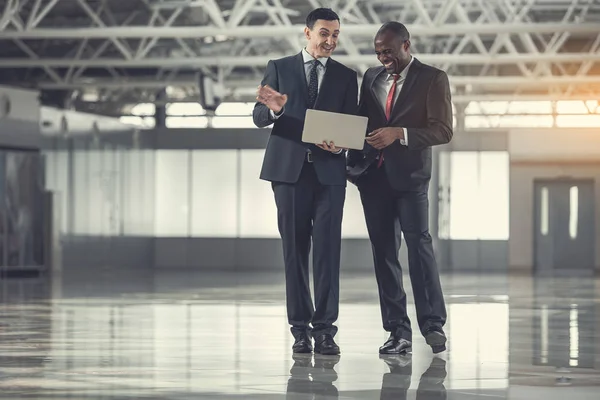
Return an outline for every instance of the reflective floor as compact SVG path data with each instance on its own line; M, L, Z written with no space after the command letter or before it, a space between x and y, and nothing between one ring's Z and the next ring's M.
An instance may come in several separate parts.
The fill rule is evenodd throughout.
M342 356L291 356L292 339L286 324L282 275L270 272L220 273L116 271L102 270L91 275L73 271L51 279L11 279L0 280L0 399L299 399L596 399L600 384L600 281L588 278L538 278L497 275L446 275L442 277L448 308L448 351L434 357L421 336L415 335L412 356L379 358L377 350L386 337L381 327L375 280L371 274L343 274L338 339ZM411 303L411 318L416 320Z

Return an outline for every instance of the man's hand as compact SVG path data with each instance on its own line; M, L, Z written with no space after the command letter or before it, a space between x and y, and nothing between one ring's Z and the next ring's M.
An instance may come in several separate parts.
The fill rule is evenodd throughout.
M287 95L279 93L267 85L263 86L259 85L256 99L261 103L267 106L271 110L275 113L279 113L282 109L286 103L288 98Z
M330 142L328 145L324 140L323 144L316 144L316 146L322 149L333 153L338 153L345 149L343 148L339 148L335 146L334 142Z
M404 140L404 132L403 128L386 127L384 128L380 128L375 130L368 135L366 139L367 143L377 149L380 150L392 144L396 140Z

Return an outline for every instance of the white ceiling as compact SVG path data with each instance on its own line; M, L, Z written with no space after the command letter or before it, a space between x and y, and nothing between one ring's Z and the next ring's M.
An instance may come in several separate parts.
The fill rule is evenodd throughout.
M334 58L362 72L378 63L372 49L373 35L384 21L395 20L405 23L412 35L413 51L420 60L448 71L456 103L475 99L598 99L600 95L600 2L596 0L408 0L401 1L363 0L316 1L309 0L0 0L0 83L42 88L46 94L85 109L84 93L97 92L101 104L94 105L98 111L112 112L122 104L154 100L158 92L168 87L168 96L183 99L193 99L196 94L196 73L200 71L211 76L223 85L227 100L251 101L268 60L298 52L303 45L302 30L306 13L318 6L331 6L342 18L342 34Z

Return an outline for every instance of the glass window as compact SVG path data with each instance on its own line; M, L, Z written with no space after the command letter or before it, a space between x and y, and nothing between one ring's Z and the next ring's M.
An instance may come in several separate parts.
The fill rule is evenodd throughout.
M89 192L91 187L89 168L89 164L100 157L90 157L90 153L82 149L78 149L73 152L73 203L70 210L64 210L69 213L71 218L70 233L77 235L87 235L89 230L90 206Z
M508 108L508 102L504 101L473 101L468 103L467 107L465 109L465 114L468 115L493 114L505 114Z
M478 193L479 177L477 152L452 152L450 156L451 158L451 167L450 189L451 193L450 202L450 239L468 240L477 239L478 235Z
M154 117L127 116L123 116L118 119L121 123L130 125L142 128L150 129L155 127L155 121Z
M208 117L175 117L171 116L166 118L165 123L166 128L206 128L208 125Z
M215 128L256 128L253 121L253 117L241 117L212 117L212 126Z
M596 100L589 100L585 102L586 107L589 111L591 113L595 113L600 114L600 102Z
M513 101L509 103L508 112L510 114L552 114L552 103L549 101Z
M237 237L238 211L238 150L193 150L192 154L191 207L191 237Z
M354 185L348 184L346 192L346 198L344 208L342 224L342 237L356 239L361 238L368 239L368 233L359 191Z
M465 110L466 115L497 114L552 114L552 105L550 101L473 101L468 104Z
M556 104L556 109L558 114L588 114L589 111L586 105L583 101L558 101Z
M549 231L549 193L547 187L541 187L541 195L540 220L541 222L540 227L540 231L543 236L547 236Z
M199 116L204 115L207 113L199 103L187 102L182 102L180 103L171 103L167 104L166 109L166 114L172 116Z
M451 152L445 151L439 152L438 183L438 233L438 237L441 239L450 239L450 187L451 173L450 169L451 157L450 158ZM430 191L435 189L430 187Z
M570 188L570 202L569 225L569 234L571 239L576 239L578 231L578 222L579 218L578 213L579 206L578 193L578 186L574 186Z
M478 156L479 166L479 174L478 195L479 213L477 219L479 222L478 239L486 240L508 240L509 234L509 159L508 152L501 151L497 152L488 151L486 152L479 152Z
M60 205L61 221L61 234L68 234L69 206L69 191L70 187L69 174L69 159L70 153L65 150L60 150L55 152L56 156L55 161L56 159L55 169L56 167L55 184L56 184L55 189L59 192L61 207Z
M272 189L270 183L259 179L260 171L262 164L265 150L261 149L240 150L241 170L240 185L240 237L265 238L279 238L279 234L277 222L277 210Z
M125 235L140 236L149 235L144 230L144 207L148 207L144 203L149 200L146 197L145 185L148 180L146 176L148 172L143 167L143 154L141 150L137 149L130 149L122 153L123 161L123 188L124 192L122 210L123 208L123 227Z
M586 128L584 127L592 128L596 128L600 127L600 115L589 114L587 115L558 115L556 118L556 127L577 127Z
M449 224L449 239L462 240L507 240L509 233L509 160L507 152L450 152L449 221L440 220L440 228L445 228ZM441 212L439 218L444 216Z
M215 111L215 115L220 116L247 116L252 115L255 103L245 102L224 102L219 105Z
M553 119L552 115L493 115L489 116L483 115L471 115L465 117L465 128L498 128L521 127L553 127Z
M155 158L155 235L159 237L188 237L189 231L189 152L181 150L157 150Z
M133 106L131 110L131 114L135 116L151 116L155 115L156 108L154 103L140 103L134 106Z

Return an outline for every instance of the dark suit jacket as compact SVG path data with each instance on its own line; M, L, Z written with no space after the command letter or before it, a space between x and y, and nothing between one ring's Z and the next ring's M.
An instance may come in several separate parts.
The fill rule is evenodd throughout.
M308 88L302 53L299 54L268 62L262 85L268 85L288 97L283 113L277 120L273 121L266 106L257 102L253 111L253 119L256 127L265 127L274 123L267 146L260 176L261 179L277 182L295 183L298 179L306 157L307 148L311 150L318 179L323 185L346 185L346 153L336 154L323 150L312 144L303 143L301 140L308 99ZM357 111L358 87L356 72L330 58L327 63L325 74L319 90L319 94L314 109L355 115Z
M447 74L443 71L422 63L415 58L409 70L405 81L392 110L390 121L386 120L384 107L375 96L373 89L375 79L386 72L383 66L367 69L362 82L358 114L369 117L368 132L384 127L404 127L408 132L408 146L401 145L398 140L383 150L386 172L391 185L395 189L401 191L409 190L413 191L426 190L431 177L432 161L431 146L448 143L453 137L451 95ZM348 179L356 184L362 176L368 175L367 169L374 161L378 154L378 150L366 143L362 151L350 150L348 156Z

